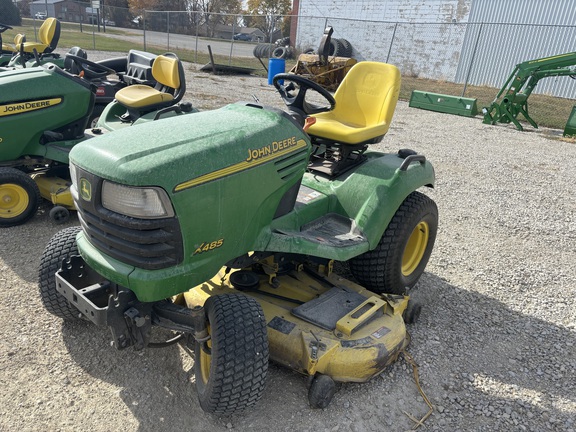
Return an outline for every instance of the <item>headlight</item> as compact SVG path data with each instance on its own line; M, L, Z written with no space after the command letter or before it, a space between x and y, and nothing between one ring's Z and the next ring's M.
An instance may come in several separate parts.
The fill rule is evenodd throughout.
M78 200L77 185L77 180L78 182L76 168L74 164L70 163L69 167L71 180L72 184L70 191L75 202Z
M104 181L102 187L102 194L101 198L103 207L112 211L129 216L141 218L161 218L175 216L169 199L166 193L163 189L155 187L133 187L125 186L110 182Z
M73 185L76 185L77 179L77 174L75 165L72 163L70 163L69 166L71 181Z

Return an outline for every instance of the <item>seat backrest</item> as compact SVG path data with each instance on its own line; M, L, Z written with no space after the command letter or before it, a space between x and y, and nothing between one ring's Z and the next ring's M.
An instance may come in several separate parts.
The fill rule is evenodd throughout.
M16 47L20 45L22 43L26 42L26 36L23 34L19 33L15 35L14 40L14 46Z
M343 79L334 95L336 105L333 112L333 116L342 123L365 127L384 123L389 125L394 113L400 90L401 77L398 68L390 64L375 62L363 61L354 65Z
M51 52L56 48L59 40L60 34L60 22L55 18L51 17L46 19L39 29L39 38L40 42L50 47L43 52Z
M157 82L155 88L160 91L167 92L173 94L175 103L179 101L183 96L185 92L185 77L183 67L177 56L172 53L166 53L163 55L158 55L154 60L152 67L152 76Z
M180 78L178 72L178 60L164 55L159 55L154 61L152 67L152 74L155 80L161 85L175 89L180 86Z

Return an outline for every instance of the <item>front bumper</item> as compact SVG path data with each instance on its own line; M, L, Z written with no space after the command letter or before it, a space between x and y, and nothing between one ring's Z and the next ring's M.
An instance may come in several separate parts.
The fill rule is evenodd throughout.
M112 335L112 345L118 349L122 349L132 346L137 350L145 348L150 342L151 327L154 325L182 332L195 334L203 331L205 319L203 307L199 307L191 309L184 306L177 305L167 300L152 302L143 302L137 299L136 295L130 290L107 280L85 263L81 256L72 256L55 275L57 291L68 300L70 304L76 308L83 317L99 326L106 326L110 328Z

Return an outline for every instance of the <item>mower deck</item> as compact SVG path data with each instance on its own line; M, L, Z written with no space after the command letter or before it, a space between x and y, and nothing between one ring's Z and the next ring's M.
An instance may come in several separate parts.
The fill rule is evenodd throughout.
M396 295L377 295L354 283L332 273L327 276L307 266L302 265L282 275L265 273L268 269L262 266L261 271L245 270L228 273L223 269L215 277L183 294L178 301L183 302L190 308L203 304L209 296L240 291L255 298L261 305L267 322L270 357L274 361L306 375L322 374L330 376L334 381L347 382L364 382L379 374L390 364L396 360L399 354L409 343L410 339L404 324L403 314L408 304L408 297ZM327 269L320 265L320 271Z

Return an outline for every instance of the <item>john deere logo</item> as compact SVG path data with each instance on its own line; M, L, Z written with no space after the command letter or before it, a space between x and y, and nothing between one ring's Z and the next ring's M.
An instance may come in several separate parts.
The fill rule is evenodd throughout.
M80 183L80 194L82 198L86 201L90 201L91 199L91 185L89 181L84 178L81 178Z
M32 111L37 110L48 108L59 104L62 102L62 98L54 98L50 99L47 99L31 101L15 103L4 105L0 105L0 116L7 116L17 114L24 112Z

